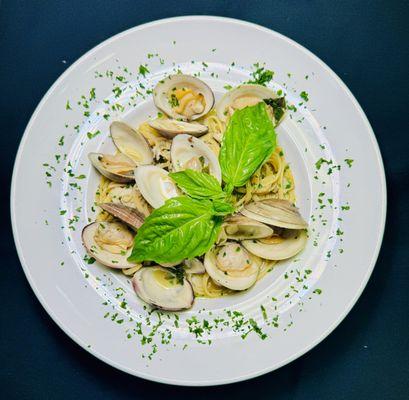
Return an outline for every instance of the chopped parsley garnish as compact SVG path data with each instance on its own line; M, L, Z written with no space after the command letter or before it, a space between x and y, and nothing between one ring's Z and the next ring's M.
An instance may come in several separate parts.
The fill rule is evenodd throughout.
M344 160L346 164L347 164L349 168L351 168L354 161L353 159L346 159Z
M332 161L331 160L327 160L323 158L320 158L315 164L317 170L319 170L324 163L328 164L328 165L332 164Z
M96 259L92 257L90 257L87 255L85 255L83 259L87 264L91 264L95 263Z
M93 133L91 132L87 132L87 137L90 139L92 139L101 133L100 130L97 130L97 131Z
M303 90L300 94L300 96L304 101L308 102L309 100L308 93L304 91Z
M252 72L251 75L253 79L247 81L247 83L252 84L257 84L265 86L268 83L273 79L274 72L270 70L266 70L264 67L260 67L258 63L257 63L253 65L256 67L256 71Z
M113 94L114 93L116 98L118 98L122 93L122 92L121 88L117 86L118 87L114 87L112 90Z
M149 73L150 72L146 66L142 65L140 65L139 68L139 73L145 77L147 73Z
M172 94L169 100L169 105L170 103L171 107L175 107L179 106L179 102L175 94Z

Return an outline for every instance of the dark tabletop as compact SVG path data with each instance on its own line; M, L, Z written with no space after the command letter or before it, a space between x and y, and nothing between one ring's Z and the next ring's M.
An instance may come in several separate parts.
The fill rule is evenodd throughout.
M0 130L0 164L2 217L7 220L0 231L1 270L0 281L2 300L0 335L0 394L2 399L146 399L170 396L192 396L196 399L294 399L409 399L409 332L408 328L409 258L409 153L409 89L408 84L409 6L407 1L257 1L196 1L192 0L140 1L93 1L89 0L51 1L0 1L0 114L3 125ZM388 210L386 231L382 248L375 270L364 293L352 311L330 336L304 356L279 370L247 382L212 388L183 388L152 383L127 375L104 364L80 348L59 329L39 304L25 278L15 250L9 223L9 189L15 153L25 127L37 104L50 86L67 67L89 49L118 32L155 19L188 14L202 14L228 16L258 23L288 36L308 48L330 66L350 88L367 114L377 137L385 164L388 189ZM366 193L369 207L371 203L371 193Z

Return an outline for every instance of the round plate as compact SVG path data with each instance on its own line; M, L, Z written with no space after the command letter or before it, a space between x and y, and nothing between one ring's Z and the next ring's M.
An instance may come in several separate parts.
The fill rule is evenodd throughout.
M117 368L140 377L161 382L185 385L213 385L245 380L276 369L302 355L326 337L347 314L363 290L373 269L381 243L385 221L386 199L385 180L381 157L373 132L360 106L340 79L320 60L300 45L275 32L246 22L216 17L184 17L163 20L136 27L107 40L83 56L68 69L47 92L34 113L25 131L15 163L11 196L11 206L14 237L22 265L33 290L49 314L68 335L90 353ZM86 157L90 151L113 151L108 128L112 120L123 120L134 126L157 112L152 101L151 88L166 75L179 70L199 76L211 86L218 98L232 86L252 79L260 68L274 70L274 78L268 85L285 93L290 106L287 117L277 130L279 143L291 165L295 178L298 205L303 215L310 220L309 241L306 250L294 259L281 263L248 292L219 299L196 299L193 309L179 314L168 314L150 310L134 295L128 277L92 262L85 254L81 241L81 228L95 217L93 201L99 178Z

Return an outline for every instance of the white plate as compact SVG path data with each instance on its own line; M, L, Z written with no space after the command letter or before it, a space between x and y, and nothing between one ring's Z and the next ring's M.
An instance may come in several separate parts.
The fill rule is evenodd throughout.
M21 143L14 168L11 203L14 236L22 265L33 290L49 314L70 337L95 356L117 368L145 379L181 385L213 385L245 380L278 368L303 354L325 338L347 314L363 290L375 264L384 231L386 203L385 178L380 153L372 130L360 106L343 83L322 61L293 41L273 31L241 21L215 17L183 17L158 21L133 28L106 41L83 56L62 75L46 94L31 118ZM99 178L85 157L91 151L112 149L107 129L112 119L122 119L134 124L156 113L150 96L135 95L136 87L143 93L168 72L178 68L188 73L201 72L201 77L212 86L218 96L225 92L224 85L246 81L257 62L275 71L273 87L284 91L289 101L297 107L279 128L279 141L291 163L295 175L298 203L304 216L310 219L310 239L306 250L295 260L283 263L247 293L215 300L197 300L193 309L181 314L177 323L174 315L159 316L148 312L136 297L124 276L98 265L85 263L79 232L89 217L93 219L92 200ZM254 322L268 336L263 340L254 329L243 338ZM145 78L138 73L140 64L146 64L149 71ZM302 91L308 93L309 101L305 102L300 96ZM327 162L316 163L320 158L333 161ZM351 168L345 160L354 159ZM86 133L99 134L90 139ZM102 116L109 113L109 122ZM208 333L205 320L211 325Z

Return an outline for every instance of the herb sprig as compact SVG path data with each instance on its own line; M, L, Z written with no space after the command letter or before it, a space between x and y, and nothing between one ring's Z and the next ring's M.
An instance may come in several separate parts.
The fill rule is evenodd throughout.
M231 118L224 135L219 157L224 187L212 175L199 171L187 170L169 174L185 195L169 199L162 207L155 209L140 228L135 236L133 249L128 261L133 262L154 261L158 263L176 263L202 255L208 251L218 238L224 217L235 212L235 208L229 200L235 187L243 186L260 167L271 155L276 145L276 135L273 124L266 110L266 105L262 102L252 106L236 111Z

